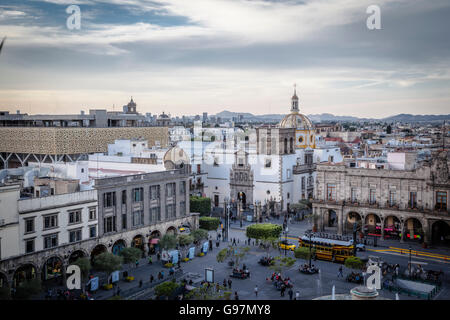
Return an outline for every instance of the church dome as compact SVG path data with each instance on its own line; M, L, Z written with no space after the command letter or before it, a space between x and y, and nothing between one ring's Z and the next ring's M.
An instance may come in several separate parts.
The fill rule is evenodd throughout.
M284 128L293 128L307 130L312 130L313 126L311 120L306 116L302 114L298 113L292 113L288 115L287 115L283 118L279 124L279 127Z
M186 152L181 148L176 146L171 148L165 153L165 154L163 158L163 162L167 170L168 169L173 169L173 165L178 166L182 164L188 164L190 163L190 159Z

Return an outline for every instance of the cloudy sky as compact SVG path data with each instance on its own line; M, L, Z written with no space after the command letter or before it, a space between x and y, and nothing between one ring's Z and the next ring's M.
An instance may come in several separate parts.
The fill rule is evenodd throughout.
M17 111L32 113L77 113L95 108L118 110L133 96L139 112L168 113L175 115L208 113L214 114L223 110L260 114L289 112L293 83L297 84L301 112L308 114L327 113L365 117L384 117L400 113L425 114L450 114L450 2L445 0L208 0L7 0L0 3L0 38L7 36L0 58L0 110ZM69 16L65 8L74 3L81 9L81 30L69 30L65 22ZM369 30L366 25L368 5L378 5L381 10L381 30Z

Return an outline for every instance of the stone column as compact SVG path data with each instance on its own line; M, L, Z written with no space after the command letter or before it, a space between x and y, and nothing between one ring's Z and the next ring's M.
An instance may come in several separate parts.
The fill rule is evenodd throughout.
M337 215L338 223L338 235L342 235L343 233L343 221L344 217L343 213L343 209L340 209L337 214L338 216Z
M401 235L400 242L402 243L404 242L405 232L405 223L403 222L401 222Z
M318 227L318 231L323 231L323 212L322 208L318 208L316 212L318 216Z
M430 245L431 243L430 239L431 237L429 224L427 219L423 219L425 220L421 221L422 225L423 233L424 231L424 237L423 241L426 245Z
M385 225L385 218L383 217L381 217L381 239L384 239Z

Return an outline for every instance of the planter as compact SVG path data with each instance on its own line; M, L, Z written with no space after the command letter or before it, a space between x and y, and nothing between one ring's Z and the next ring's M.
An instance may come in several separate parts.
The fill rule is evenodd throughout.
M103 284L103 289L107 290L111 290L113 287L113 285L111 284L105 284L104 286Z
M199 257L203 257L205 254L202 252L198 254Z
M188 262L189 260L189 258L185 258L181 260L184 262Z
M133 276L129 276L124 279L128 282L130 282L134 280L134 277Z
M165 268L170 268L174 266L172 263L167 263L165 264L164 265Z

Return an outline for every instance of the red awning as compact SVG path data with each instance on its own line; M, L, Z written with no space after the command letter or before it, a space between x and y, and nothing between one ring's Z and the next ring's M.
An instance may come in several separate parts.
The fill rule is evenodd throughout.
M152 239L151 239L150 243L153 244L157 244L158 243L160 239L156 238Z

